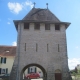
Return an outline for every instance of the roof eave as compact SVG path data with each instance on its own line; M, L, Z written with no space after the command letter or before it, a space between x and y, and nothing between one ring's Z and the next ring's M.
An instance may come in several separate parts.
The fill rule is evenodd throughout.
M67 29L71 23L69 22L61 22L61 24L64 24L66 28Z
M67 30L68 26L72 23L66 22L59 22L47 21L42 21L30 20L13 20L14 24L16 28L17 31L18 29L18 23L24 22L33 23L38 23L36 22L43 23L50 23L53 24L51 23L56 24L64 24Z

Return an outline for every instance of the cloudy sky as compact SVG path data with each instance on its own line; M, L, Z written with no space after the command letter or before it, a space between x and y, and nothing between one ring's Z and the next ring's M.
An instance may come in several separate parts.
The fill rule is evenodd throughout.
M13 23L13 20L20 20L33 8L33 4L34 2L36 3L35 7L38 8L46 8L46 3L50 4L49 5L48 7L50 11L52 11L61 21L66 22L70 22L71 24L66 31L67 41L67 47L68 55L69 63L69 67L70 69L74 69L77 64L80 64L80 0L0 0L0 45L11 45L15 46L16 45L17 37L17 32Z

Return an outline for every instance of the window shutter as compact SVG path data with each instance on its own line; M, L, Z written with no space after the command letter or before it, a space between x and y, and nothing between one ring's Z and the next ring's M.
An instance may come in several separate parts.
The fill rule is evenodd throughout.
M30 66L28 69L28 73L30 73Z
M6 58L4 58L4 63L6 63Z
M8 68L6 68L6 74L8 74Z
M1 73L1 67L0 69L0 75Z
M2 64L3 57L1 57L1 62Z
M35 74L36 72L36 66L35 68Z

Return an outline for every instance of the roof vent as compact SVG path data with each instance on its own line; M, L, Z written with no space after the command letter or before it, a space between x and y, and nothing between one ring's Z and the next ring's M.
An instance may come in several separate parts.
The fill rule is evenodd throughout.
M10 52L8 49L6 52Z

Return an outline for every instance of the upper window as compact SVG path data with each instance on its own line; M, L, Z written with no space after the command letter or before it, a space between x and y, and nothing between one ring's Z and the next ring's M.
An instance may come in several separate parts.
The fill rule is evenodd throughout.
M60 25L56 24L55 26L55 30L60 30Z
M6 58L5 57L1 57L1 63L6 63Z
M45 24L45 30L50 30L50 24Z
M24 29L29 29L29 23L24 23Z
M34 28L36 30L40 30L40 24L39 23L35 23Z

